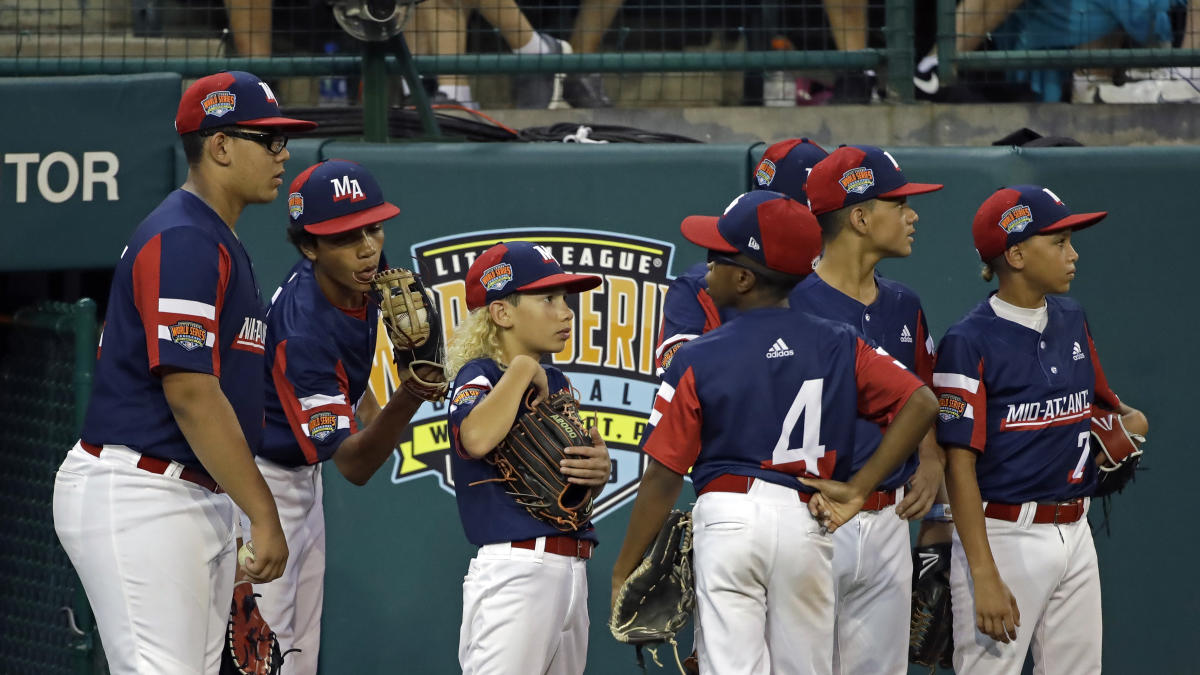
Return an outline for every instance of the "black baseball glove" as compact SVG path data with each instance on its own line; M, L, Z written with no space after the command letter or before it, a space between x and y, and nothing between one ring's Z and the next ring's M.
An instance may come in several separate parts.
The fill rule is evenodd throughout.
M951 608L951 594L949 578L951 543L943 543L913 548L913 561L914 575L912 589L909 659L913 663L930 667L932 671L935 667L950 668L953 649L953 620Z

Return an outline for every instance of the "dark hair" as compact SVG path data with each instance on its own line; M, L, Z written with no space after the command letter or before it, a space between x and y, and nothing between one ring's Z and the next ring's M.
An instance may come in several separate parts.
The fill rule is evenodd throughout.
M202 136L200 131L196 131L181 135L181 139L186 160L189 166L197 165L201 159L207 134Z
M756 285L773 299L777 300L787 297L798 283L802 280L804 276L791 275L768 268L745 255L740 253L732 257L738 264L751 272L755 275Z
M302 247L306 246L314 251L317 247L317 236L307 231L301 226L290 223L287 230L286 235L288 242L292 244L302 256L304 255Z
M817 220L822 232L822 240L829 241L836 237L849 220L849 215L854 206L874 210L876 199L870 199L865 201L854 204L816 216Z

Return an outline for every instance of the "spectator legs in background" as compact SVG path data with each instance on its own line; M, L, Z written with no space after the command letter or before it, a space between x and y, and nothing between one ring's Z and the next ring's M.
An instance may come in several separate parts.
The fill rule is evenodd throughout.
M498 30L514 53L528 55L572 53L571 46L564 41L536 32L514 0L472 0L475 7L484 19ZM564 76L560 74L536 74L513 76L513 101L516 108L532 109L561 108L566 106L562 99L562 85Z
M457 0L428 0L416 6L409 32L412 40L414 54L454 55L466 53L466 28L467 10L461 7ZM438 86L432 102L436 104L456 104L475 109L479 107L473 97L467 75L439 75Z
M982 46L990 33L998 27L1021 5L1024 0L964 0L958 5L955 17L956 51L960 53L975 50ZM937 49L936 45L927 55L918 62L914 80L919 98L934 98L938 92L940 87L937 70L938 64Z
M855 51L867 49L867 0L824 0L825 8L836 48L841 51ZM843 72L836 76L833 92L833 103L870 103L875 94L876 76L873 70L852 72Z
M272 5L271 0L224 0L234 47L239 57L271 56Z
M621 7L622 0L580 0L580 6L569 41L574 53L600 53L605 33L612 23ZM605 91L602 76L598 73L572 73L567 76L563 84L563 98L574 108L604 108L611 107L612 103Z

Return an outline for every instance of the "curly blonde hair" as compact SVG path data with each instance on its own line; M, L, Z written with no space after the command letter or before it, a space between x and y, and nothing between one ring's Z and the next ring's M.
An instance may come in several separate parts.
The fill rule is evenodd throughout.
M498 337L498 327L491 319L487 306L472 310L457 328L448 345L445 372L447 381L452 382L457 373L466 363L479 358L491 358L501 362L503 357Z

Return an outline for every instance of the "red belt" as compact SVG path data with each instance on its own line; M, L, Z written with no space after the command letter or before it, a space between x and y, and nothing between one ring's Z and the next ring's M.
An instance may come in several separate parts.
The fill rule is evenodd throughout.
M592 554L593 544L590 540L578 539L566 536L547 536L545 540L544 552L571 557L577 557L585 560L590 558ZM531 540L515 541L511 543L512 548L535 550L537 539L529 539Z
M1036 508L1032 522L1036 524L1061 523L1072 523L1077 521L1085 515L1086 511L1084 498L1077 498L1066 502L1056 503L1039 503ZM1019 520L1022 509L1022 504L988 503L984 511L984 515L989 518L1015 522Z
M224 489L219 486L214 479L205 473L185 466L177 478L193 483L218 494L224 493ZM162 459L145 455L140 455L136 467L148 472L162 475L167 473L171 467L172 462ZM88 453L98 458L102 455L103 447L80 441L80 446Z
M731 474L723 474L710 481L698 492L702 495L711 492L748 493L756 478ZM810 501L812 494L796 490L799 500L806 503Z
M873 492L869 495L861 508L864 511L878 511L896 504L897 500L897 490L889 491L877 491Z

